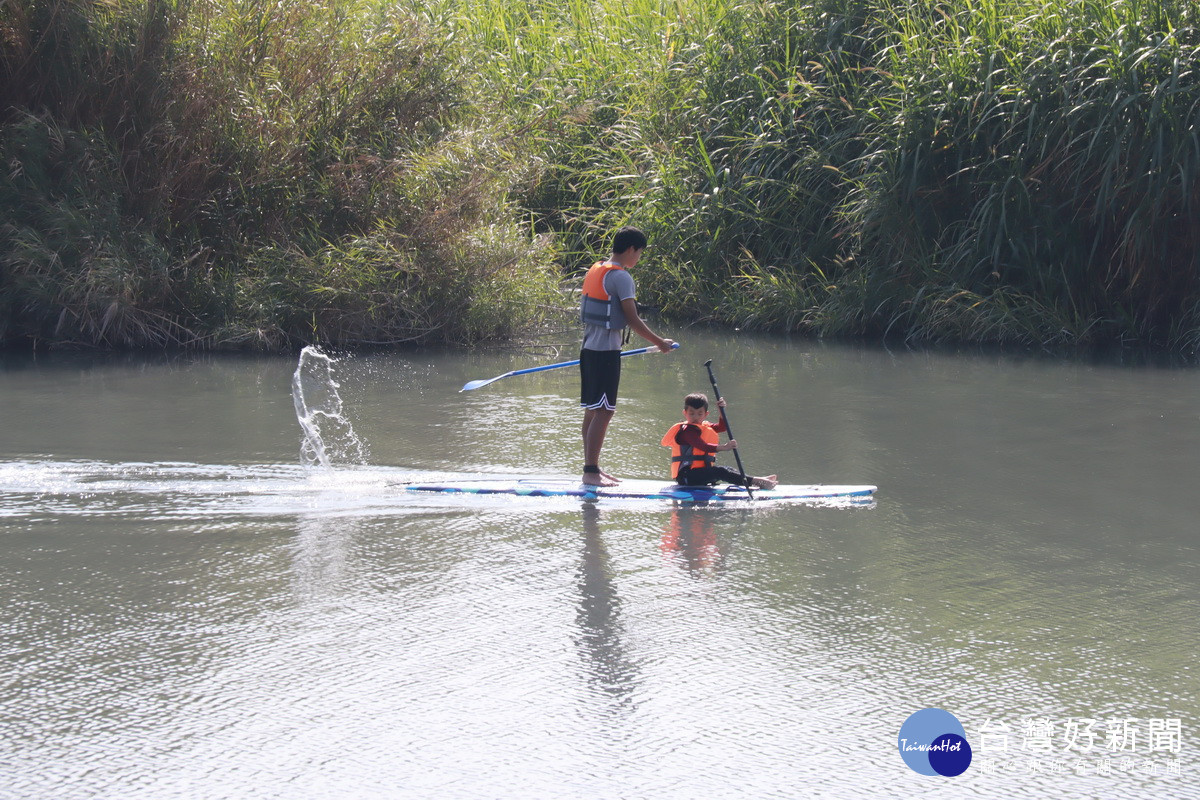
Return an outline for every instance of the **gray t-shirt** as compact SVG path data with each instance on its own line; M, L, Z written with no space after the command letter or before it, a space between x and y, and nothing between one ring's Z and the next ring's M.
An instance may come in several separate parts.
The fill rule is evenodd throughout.
M620 350L625 328L609 329L599 325L585 324L582 348L593 350ZM610 297L614 297L621 301L635 297L635 283L626 269L613 269L605 276L604 287Z

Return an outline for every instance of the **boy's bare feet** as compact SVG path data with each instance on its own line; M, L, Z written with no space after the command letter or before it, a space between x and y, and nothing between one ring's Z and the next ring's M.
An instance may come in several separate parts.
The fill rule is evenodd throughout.
M752 478L752 484L755 488L766 489L773 489L778 484L777 475L769 475L771 476L759 477Z

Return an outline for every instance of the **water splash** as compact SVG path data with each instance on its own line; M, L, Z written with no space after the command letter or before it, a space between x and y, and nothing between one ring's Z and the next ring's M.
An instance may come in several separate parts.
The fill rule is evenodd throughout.
M366 447L355 433L350 422L343 413L343 403L333 371L335 360L308 345L302 350L292 383L292 393L298 421L303 431L300 449L301 462L306 466L366 465L367 461Z

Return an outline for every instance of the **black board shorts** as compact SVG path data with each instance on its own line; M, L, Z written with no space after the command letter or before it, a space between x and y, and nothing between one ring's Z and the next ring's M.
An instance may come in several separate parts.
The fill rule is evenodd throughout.
M586 409L598 409L615 410L621 370L621 359L619 350L600 351L585 349L580 350L581 406Z

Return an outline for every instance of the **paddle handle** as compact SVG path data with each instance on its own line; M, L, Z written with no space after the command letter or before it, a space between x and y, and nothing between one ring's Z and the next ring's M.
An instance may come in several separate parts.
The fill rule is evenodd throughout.
M712 367L712 361L710 358L705 364L718 407L719 413L729 439L735 439L725 410L719 403L722 396L716 382ZM733 448L734 457L744 482L747 475L741 460L739 452L737 448ZM748 495L752 494L750 488L747 485L746 490Z

